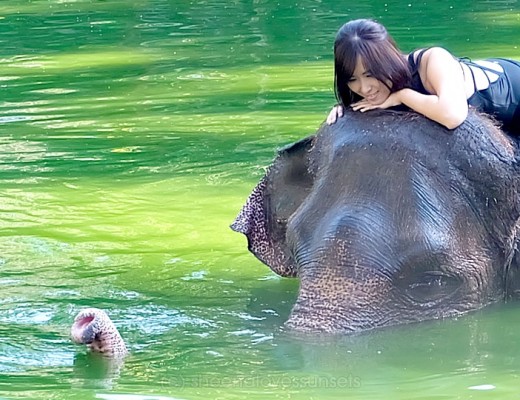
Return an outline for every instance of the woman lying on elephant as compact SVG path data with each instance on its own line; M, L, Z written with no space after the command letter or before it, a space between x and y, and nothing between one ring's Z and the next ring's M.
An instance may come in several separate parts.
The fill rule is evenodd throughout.
M406 56L402 54L384 26L372 20L361 19L348 22L338 31L334 45L335 67L335 90L339 104L332 108L327 119L327 124L334 124L337 118L343 116L344 107L350 107L354 110L362 112L378 108L386 108L403 105L435 121L449 129L454 129L464 121L468 113L468 104L496 118L507 132L520 135L520 62L498 58L476 62L454 58L445 48L433 47L415 51Z

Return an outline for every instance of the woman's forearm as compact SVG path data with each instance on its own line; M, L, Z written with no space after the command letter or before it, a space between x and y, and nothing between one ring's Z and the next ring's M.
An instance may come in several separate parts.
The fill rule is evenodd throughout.
M449 129L453 129L459 126L466 119L468 112L468 108L467 101L460 105L461 101L451 101L451 99L442 100L438 95L425 95L411 89L407 88L396 93L401 103L430 119L435 121Z

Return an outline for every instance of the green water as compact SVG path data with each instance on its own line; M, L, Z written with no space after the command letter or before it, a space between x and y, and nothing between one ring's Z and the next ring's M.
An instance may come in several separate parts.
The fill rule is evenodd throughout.
M0 5L0 228L0 399L62 399L317 399L352 398L511 399L519 397L520 358L518 304L498 305L460 319L391 328L353 337L299 337L280 329L295 299L298 282L277 277L247 252L245 238L227 228L279 147L314 132L334 102L332 87L332 42L336 29L348 19L374 16L386 24L404 50L439 43L459 55L520 57L520 4L516 1L479 0L418 2L361 0L354 2L323 1L43 0L1 0ZM132 351L123 366L111 365L69 342L68 331L75 313L83 306L103 307L113 318Z

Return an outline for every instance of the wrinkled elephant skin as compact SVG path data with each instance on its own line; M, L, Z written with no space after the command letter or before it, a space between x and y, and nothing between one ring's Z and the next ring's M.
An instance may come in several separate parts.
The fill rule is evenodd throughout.
M96 308L87 308L81 310L75 317L71 330L71 337L72 341L78 344L86 344L93 352L100 353L108 357L115 358L122 358L128 354L127 348L118 330L108 315L103 310Z
M520 213L518 194L519 182L516 158L516 143L483 117L472 113L460 127L451 131L417 114L391 111L374 111L366 113L349 112L334 125L323 125L316 134L281 150L265 176L254 190L231 227L247 236L250 251L279 275L298 278L300 282L298 297L286 325L299 331L340 333L366 330L391 325L456 316L513 296L519 289L518 264L514 254Z

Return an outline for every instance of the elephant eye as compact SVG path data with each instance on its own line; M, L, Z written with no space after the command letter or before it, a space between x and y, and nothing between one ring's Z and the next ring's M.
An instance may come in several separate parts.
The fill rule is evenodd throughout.
M440 271L425 271L415 277L414 281L408 283L405 289L407 295L416 302L423 303L437 302L453 294L460 287L462 282L458 277L452 276Z

